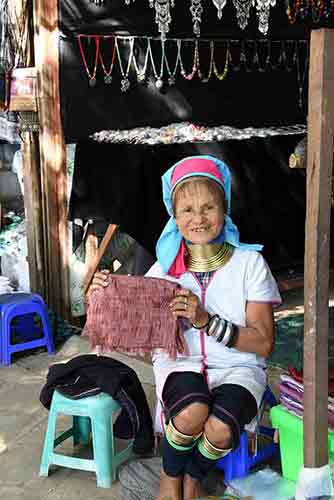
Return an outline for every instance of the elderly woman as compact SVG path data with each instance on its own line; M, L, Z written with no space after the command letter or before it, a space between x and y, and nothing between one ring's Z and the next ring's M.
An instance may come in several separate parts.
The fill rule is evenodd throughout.
M160 349L152 353L157 393L162 404L165 422L165 437L162 445L163 465L158 499L186 500L203 496L201 482L219 459L238 446L242 429L256 416L267 383L265 358L272 352L274 340L274 326L272 304L281 301L275 281L264 259L258 251L262 246L239 243L239 232L230 217L231 179L229 170L223 162L211 156L196 156L183 159L167 171L163 177L163 193L165 205L171 217L157 243L157 261L146 275L166 279L182 285L170 305L171 315L186 320L187 328L185 334L189 355L180 355L174 360ZM108 286L109 272L103 271L95 275L92 287Z

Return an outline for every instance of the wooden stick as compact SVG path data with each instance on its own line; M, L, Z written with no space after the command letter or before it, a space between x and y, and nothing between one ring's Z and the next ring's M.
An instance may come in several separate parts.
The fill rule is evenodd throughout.
M110 224L107 229L107 230L99 247L95 260L92 264L87 274L85 287L84 290L84 294L86 294L93 278L93 277L108 246L118 227L118 226L114 224Z
M334 112L334 32L328 28L311 31L308 114L307 190L306 232L305 236L304 325L304 466L316 468L328 464L328 340L329 318L329 259L331 192L331 180L333 164Z

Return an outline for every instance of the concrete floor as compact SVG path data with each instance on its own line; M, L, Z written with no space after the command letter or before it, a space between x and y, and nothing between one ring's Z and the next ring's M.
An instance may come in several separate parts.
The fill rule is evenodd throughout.
M45 382L48 369L51 364L68 360L75 356L89 352L88 340L73 335L55 356L49 356L43 352L26 355L14 360L9 367L0 366L0 498L6 500L24 499L29 500L58 500L63 499L72 500L120 500L119 483L115 483L111 489L97 488L94 473L61 468L57 468L46 478L39 478L39 465L48 416L48 412L39 402L40 391ZM147 363L116 353L117 358L132 366L136 371L142 383L152 410L154 406L154 385L152 368ZM278 315L299 312L302 302L302 289L297 293L292 293L288 302L275 313ZM269 374L271 386L276 389L281 369L271 369Z

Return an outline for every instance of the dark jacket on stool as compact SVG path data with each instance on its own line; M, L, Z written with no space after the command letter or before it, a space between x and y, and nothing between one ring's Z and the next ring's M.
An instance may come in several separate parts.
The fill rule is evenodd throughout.
M122 410L114 425L114 433L116 437L127 439L134 438L134 444L133 449L134 453L145 454L152 452L154 445L154 437L152 420L145 393L135 371L124 363L110 357L93 355L79 355L66 363L59 363L50 366L47 376L47 380L40 393L40 400L45 408L50 409L53 393L55 388L65 396L75 399L86 397L102 392L109 394L121 405Z

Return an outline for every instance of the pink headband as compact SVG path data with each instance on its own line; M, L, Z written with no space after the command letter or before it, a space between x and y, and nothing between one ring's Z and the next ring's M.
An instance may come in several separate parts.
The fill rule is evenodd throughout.
M171 179L171 184L173 189L176 184L184 178L191 175L196 175L203 176L207 175L216 179L219 183L224 184L224 179L221 174L217 166L213 161L203 158L194 158L190 159L187 159L177 164L172 174Z

